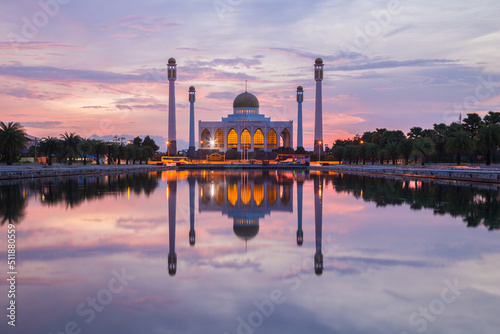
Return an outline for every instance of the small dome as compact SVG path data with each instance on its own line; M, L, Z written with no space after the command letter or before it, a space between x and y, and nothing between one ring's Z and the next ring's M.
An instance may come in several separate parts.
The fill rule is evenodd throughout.
M317 58L315 61L315 64L319 64L317 65L322 64L323 64L323 60L321 58Z
M233 230L236 236L237 236L243 239L250 239L254 237L258 234L259 230L259 225L235 225L237 224L233 225Z
M189 89L190 91L194 91L195 89L195 87L194 86L190 86Z
M299 91L303 91L303 87L302 86L298 86L297 89Z
M173 58L171 58L168 60L168 64L176 64L176 60Z
M259 102L256 96L250 93L246 92L239 94L235 99L233 103L233 108L259 108Z

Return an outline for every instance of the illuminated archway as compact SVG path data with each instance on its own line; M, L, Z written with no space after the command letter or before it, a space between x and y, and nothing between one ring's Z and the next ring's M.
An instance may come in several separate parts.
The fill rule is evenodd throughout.
M275 184L271 184L273 185L268 186L267 191L267 199L269 204L273 206L276 201L277 197L277 185Z
M210 132L208 129L204 129L202 132L201 137L200 147L203 148L208 148L210 147L210 143L211 139Z
M254 200L257 206L260 206L264 199L264 184L256 184L258 183L254 184Z
M238 136L235 130L233 128L229 131L228 136L228 148L237 148L238 144Z
M248 205L251 199L251 188L249 184L246 184L241 187L241 200L244 205Z
M235 206L238 200L238 188L236 183L232 183L234 184L228 184L228 192L227 190L228 198L228 202L233 206Z
M224 134L222 130L220 129L219 128L216 132L215 137L215 147L219 148L223 148L224 146Z
M261 129L257 129L255 132L254 137L254 148L264 148L264 135Z
M250 149L251 145L251 136L249 131L245 128L242 132L241 137L241 148L244 149Z
M277 148L277 135L274 129L270 129L267 135L267 147L270 148Z

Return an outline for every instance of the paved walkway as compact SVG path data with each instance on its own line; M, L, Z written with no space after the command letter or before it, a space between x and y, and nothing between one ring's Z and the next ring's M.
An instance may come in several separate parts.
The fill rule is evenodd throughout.
M40 177L61 176L87 175L105 173L125 172L146 171L151 171L175 169L175 166L161 166L144 164L142 165L75 165L70 166L62 165L54 165L50 166L44 165L24 165L0 166L0 179L9 179L32 178Z

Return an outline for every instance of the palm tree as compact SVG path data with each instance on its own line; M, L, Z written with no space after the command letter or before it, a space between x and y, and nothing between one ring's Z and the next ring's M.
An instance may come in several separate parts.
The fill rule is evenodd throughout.
M482 126L479 131L478 136L478 146L486 151L486 165L491 165L491 158L492 152L494 152L500 144L500 125L493 124L489 126Z
M40 141L40 151L47 156L48 160L48 165L52 165L52 156L53 154L57 154L60 152L62 145L60 140L54 137L50 137L44 138Z
M26 143L28 140L26 137L26 133L24 129L20 123L9 122L8 124L3 123L5 122L0 122L0 149L2 153L6 155L7 159L7 165L12 165L13 161L13 155L18 151L24 148Z
M413 150L413 140L409 138L408 139L404 139L398 143L398 151L401 156L405 159L405 165L408 165L409 159L411 154Z
M421 157L422 165L423 166L429 156L435 153L435 145L433 141L429 138L425 137L418 137L418 138L414 140L413 149L416 154Z
M99 165L100 165L100 156L105 155L107 152L107 145L101 140L95 139L91 139L90 142L91 143L93 152L96 154L96 164Z
M68 165L72 165L73 161L73 159L79 156L81 151L79 145L79 144L82 139L80 136L73 132L74 133L69 133L65 132L64 134L61 134L62 146L63 144L62 152L65 158L68 159Z
M366 152L367 156L371 161L372 165L373 165L376 158L377 158L379 149L378 145L371 143L365 144L366 146Z
M79 146L80 146L80 150L82 154L83 158L83 164L86 165L87 163L87 156L93 152L93 146L91 142L87 139L82 139Z
M470 153L473 149L473 141L467 132L461 130L451 134L446 141L445 147L447 152L453 154L457 154L457 165L460 165L461 159L461 155Z
M386 147L387 154L388 158L392 159L392 164L395 165L397 160L399 151L398 150L398 146L396 142L390 142Z

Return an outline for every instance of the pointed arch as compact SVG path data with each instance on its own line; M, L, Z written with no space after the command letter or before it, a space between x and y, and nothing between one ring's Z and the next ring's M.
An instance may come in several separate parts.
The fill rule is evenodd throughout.
M255 131L254 136L254 148L259 148L263 149L264 147L264 135L261 129L259 128Z
M270 148L277 148L277 135L275 130L274 129L270 129L268 132L267 137L267 147Z
M241 142L241 148L244 149L250 149L251 147L251 137L250 133L246 127L242 132L241 135L240 144Z
M237 148L238 146L238 137L237 132L233 129L235 128L231 128L228 134L228 148Z
M281 134L282 146L285 147L291 147L290 138L291 138L289 130L285 128L285 129L282 130Z
M216 131L215 136L215 147L219 148L223 148L224 146L224 133L220 128Z
M208 148L210 147L211 135L209 130L205 128L202 132L201 134L201 138L200 147L203 148Z

